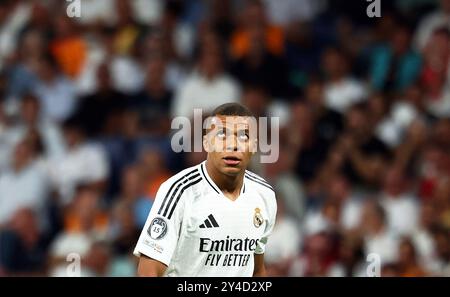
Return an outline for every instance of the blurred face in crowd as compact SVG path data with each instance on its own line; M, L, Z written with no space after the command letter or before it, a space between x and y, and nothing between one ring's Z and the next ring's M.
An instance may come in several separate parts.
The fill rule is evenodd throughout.
M39 31L35 30L31 30L24 34L24 35L21 47L20 48L21 56L25 59L36 58L36 59L44 54L45 50L45 42L42 35ZM29 65L32 66L36 66L34 65Z
M319 82L313 82L308 84L305 90L305 98L310 105L315 109L319 108L323 106L323 84Z
M337 175L332 178L331 179L327 187L328 198L337 203L343 202L345 200L349 197L349 191L350 191L348 182L344 176Z
M334 49L329 49L322 55L322 67L324 72L328 79L335 80L343 78L346 74L347 70L347 63L345 57L338 51Z
M83 138L83 133L79 127L67 127L63 130L65 142L69 148L73 148L75 147L82 142Z
M133 209L131 205L123 202L115 205L113 210L113 214L114 222L118 228L118 234L116 234L117 237L128 236L133 236L135 231L135 222Z
M98 69L97 71L97 75L98 87L100 90L106 90L110 88L111 84L111 79L110 72L109 68L107 64L101 64Z
M27 246L33 246L39 239L39 234L38 225L35 213L30 209L22 208L15 213L11 220L11 224L10 225L13 230L18 233L21 238Z
M203 75L209 79L213 79L217 75L221 73L222 69L222 62L221 51L220 46L216 38L217 37L210 37L205 39L201 54L199 67Z
M409 48L410 42L410 33L407 27L400 27L395 30L395 31L392 38L392 47L394 51L394 53L398 54L402 54L406 52Z
M412 243L409 239L404 239L400 242L399 249L399 261L401 265L405 265L405 266L413 264L416 262L416 252L414 247Z
M64 38L69 37L73 34L74 30L74 24L72 20L64 14L58 14L54 20L54 27L56 35L60 38Z
M231 176L235 176L243 173L248 166L253 153L256 152L256 134L250 132L251 129L255 129L253 132L256 132L256 126L252 124L250 117L236 116L228 116L216 115L210 119L210 128L204 138L204 147L208 154L208 162L211 162L216 169L223 174Z
M99 199L100 199L99 192L89 187L87 187L78 190L75 197L73 207L74 212L80 220L81 228L85 231L89 230L93 227L95 216L97 212Z
M246 89L245 88L242 99L243 104L257 117L260 116L264 116L267 105L267 101L268 101L266 93L260 88L254 87L250 87Z
M433 130L433 136L435 140L448 149L450 149L450 120L448 119L441 119L435 126Z
M438 65L448 58L449 54L450 46L450 37L448 32L439 30L433 33L431 37L429 38L427 43L424 49L424 59L435 68L444 66L442 65Z
M296 127L292 129L300 136L300 140L303 144L310 139L313 134L314 130L314 121L313 116L308 107L304 102L300 102L292 105L292 122L291 127Z
M440 257L448 261L450 260L450 232L445 230L441 230L441 231L437 233L434 237L436 246L436 251L439 256Z
M148 149L144 151L143 151L139 159L142 166L142 169L146 177L153 175L160 173L160 172L165 170L164 157L160 151L156 149Z
M161 57L153 57L155 58L151 58L147 66L146 83L146 85L147 89L156 91L163 90L164 88L165 60Z
M110 259L110 252L109 248L106 244L102 243L94 243L91 247L89 251L84 260L83 264L96 274L98 276L104 276L108 270Z
M13 167L17 170L19 170L26 166L32 159L34 154L32 146L29 141L25 140L20 142L19 142L16 147L14 152Z
M142 176L141 172L137 166L131 166L124 171L122 178L122 191L125 199L136 199L142 193L143 187L143 183Z
M400 195L405 192L407 185L406 177L405 176L401 169L394 166L387 170L384 180L384 184L383 188L385 192L391 196L393 198L394 198Z
M252 61L257 59L259 60L262 58L265 51L265 32L263 27L259 25L253 25L248 28L249 40L250 45L249 48L249 54L250 62L260 62L258 61Z
M244 10L243 17L243 21L247 26L258 25L264 25L266 17L265 16L265 9L263 4L258 1L248 1L248 2Z
M384 216L380 211L380 207L373 201L368 201L364 204L361 218L361 222L364 222L363 227L365 233L366 231L369 235L373 235L383 230L384 226Z
M39 62L37 64L37 69L36 69L38 77L43 81L46 82L52 82L52 81L55 77L57 73L56 66L49 60L45 58L41 58Z
M425 203L421 205L420 218L420 222L422 227L426 229L430 228L431 227L435 224L436 220L436 213L434 205L431 203Z
M346 130L358 138L363 138L367 136L369 127L368 127L367 114L364 109L358 108L351 108L346 115Z
M376 95L370 97L368 103L369 114L370 114L372 120L372 124L375 125L385 116L386 109L385 98L381 95L376 94Z
M38 99L32 96L28 96L24 98L23 97L21 111L22 120L29 125L31 125L35 124L38 119L39 113L39 104Z

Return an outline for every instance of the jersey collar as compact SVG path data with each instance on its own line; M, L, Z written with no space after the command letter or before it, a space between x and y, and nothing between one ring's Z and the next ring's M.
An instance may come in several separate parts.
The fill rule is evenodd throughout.
M200 170L203 176L207 182L217 194L222 195L223 195L222 191L219 188L214 182L209 175L206 169L206 160L200 164ZM245 183L245 177L243 181L243 187L242 185L239 197L240 196L244 193L245 193L246 188Z

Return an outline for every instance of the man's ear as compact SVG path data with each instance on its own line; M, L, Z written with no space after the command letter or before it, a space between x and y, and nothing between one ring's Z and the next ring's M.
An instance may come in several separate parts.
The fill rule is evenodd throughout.
M250 142L250 151L252 154L253 155L257 152L258 144L258 139L256 138Z
M206 133L203 137L203 146L204 150L208 153L211 151L210 142L209 142L207 134Z

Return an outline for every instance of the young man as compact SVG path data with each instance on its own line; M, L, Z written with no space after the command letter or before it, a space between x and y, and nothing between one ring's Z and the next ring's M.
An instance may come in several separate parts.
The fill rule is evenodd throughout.
M133 254L140 257L138 275L145 276L265 276L264 253L266 242L274 226L277 206L273 189L264 179L246 169L256 148L257 140L250 131L254 128L251 112L244 106L234 103L227 103L216 108L211 119L211 126L204 137L203 145L208 154L206 160L200 164L184 170L164 182L159 189L154 203Z

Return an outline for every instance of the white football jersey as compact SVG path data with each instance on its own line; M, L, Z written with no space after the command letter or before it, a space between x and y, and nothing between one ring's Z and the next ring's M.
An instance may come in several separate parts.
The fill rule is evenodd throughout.
M204 161L200 164L184 170L170 178L160 186L151 210L134 251L134 255L138 256L142 254L159 261L168 266L165 275L170 276L233 276L237 277L252 276L254 268L254 254L264 254L266 243L275 223L277 207L274 190L264 179L249 171L246 171L243 186L239 197L234 202L226 197L208 175Z

